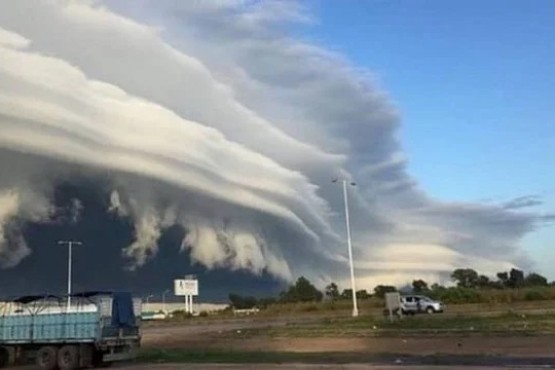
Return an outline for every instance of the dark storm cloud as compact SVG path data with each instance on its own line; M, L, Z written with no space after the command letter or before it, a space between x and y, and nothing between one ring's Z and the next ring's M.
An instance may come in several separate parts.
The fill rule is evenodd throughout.
M187 231L181 235L180 252L207 267L268 273L285 280L304 273L321 285L332 279L346 279L342 190L329 180L336 176L356 180L357 187L349 189L356 259L361 281L368 285L382 280L403 283L417 272L428 273L431 281L445 276L445 271L472 263L490 273L526 261L519 246L520 239L542 223L541 215L517 212L517 208L534 205L534 198L525 198L500 206L445 202L430 197L409 174L397 133L402 118L368 71L359 70L338 54L287 35L290 22L312 22L312 16L296 1L250 2L190 2L156 1L76 3L23 0L4 4L0 17L0 50L6 57L0 64L0 83L10 87L6 96L0 94L0 145L27 163L21 176L0 176L0 199L12 207L0 217L1 225L24 212L31 196L41 200L41 208L25 213L46 220L52 207L53 182L75 178L75 171L49 169L73 165L82 173L106 184L106 212L132 225L125 245L114 246L126 265L138 273L157 261L165 231L173 227ZM33 165L23 152L50 158L48 166ZM31 180L44 171L48 174L39 187ZM19 172L3 162L2 174ZM87 213L85 201L81 211Z

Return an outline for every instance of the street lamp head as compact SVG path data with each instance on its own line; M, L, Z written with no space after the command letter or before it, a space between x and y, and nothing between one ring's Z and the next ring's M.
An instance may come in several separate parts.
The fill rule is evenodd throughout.
M332 178L331 182L334 183L335 183L339 182L339 178L337 177L333 177L335 178ZM348 182L349 185L351 186L355 186L358 185L354 182ZM347 183L347 181L346 179L343 179L342 182Z
M72 244L75 245L82 245L82 242L73 240L61 240L57 242L59 243L57 244L62 245Z

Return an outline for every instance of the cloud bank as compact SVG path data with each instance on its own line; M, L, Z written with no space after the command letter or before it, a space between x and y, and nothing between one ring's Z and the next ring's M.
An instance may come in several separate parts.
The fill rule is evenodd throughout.
M52 190L60 180L69 181L76 175L100 180L109 187L106 211L134 223L134 242L121 248L129 269L139 269L157 256L159 240L167 228L177 225L185 230L182 251L209 268L220 267L268 273L285 280L304 274L320 284L347 279L341 192L329 180L335 176L356 179L358 186L350 190L357 274L364 285L378 282L403 283L416 275L435 281L457 266L471 265L488 273L527 263L518 241L541 224L545 216L521 210L537 204L538 199L527 197L499 205L443 202L427 195L409 174L397 133L401 119L385 94L376 87L368 73L357 69L341 56L288 35L287 28L291 22L311 22L310 14L294 1L251 2L175 2L167 1L105 2L39 1L21 0L0 5L0 145L4 160L0 160L0 265L13 268L36 247L26 245L20 230L28 222L78 222L82 205L77 198L61 217L52 198Z

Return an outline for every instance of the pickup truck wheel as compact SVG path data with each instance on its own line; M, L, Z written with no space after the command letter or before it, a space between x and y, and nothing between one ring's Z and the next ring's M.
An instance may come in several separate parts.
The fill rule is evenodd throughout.
M79 368L79 350L77 346L69 345L70 346L65 346L60 349L58 353L58 366L60 370L73 370Z
M435 311L433 307L428 307L426 310L426 311L428 314L432 314L436 312Z
M38 367L42 370L53 370L57 368L58 354L58 348L51 346L44 346L39 349L37 353L36 362Z

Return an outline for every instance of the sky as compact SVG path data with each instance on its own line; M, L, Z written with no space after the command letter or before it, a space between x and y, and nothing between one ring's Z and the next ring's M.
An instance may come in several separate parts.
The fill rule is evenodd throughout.
M314 11L315 23L295 30L302 36L346 55L357 65L368 69L393 100L402 115L401 142L409 160L408 171L417 178L425 189L439 198L486 202L502 201L525 195L537 195L544 203L538 207L547 212L555 210L555 161L551 154L555 145L555 112L552 105L555 100L555 22L555 3L548 0L522 1L515 0L469 1L379 1L353 1L339 2L319 1L305 3ZM542 271L554 278L551 267L555 261L555 229L542 228L523 242Z
M267 1L103 1L23 0L0 4L0 194L0 279L16 279L18 285L46 289L54 283L35 279L53 264L50 241L58 234L78 236L95 251L90 266L103 266L110 255L110 268L105 280L161 290L179 270L223 271L252 276L266 286L269 278L286 284L302 274L322 287L334 280L344 287L349 283L342 191L330 181L335 176L358 184L348 190L357 282L369 291L376 284L403 285L415 278L445 283L454 268L472 267L489 276L514 267L542 272L552 278L547 244L553 240L553 176L548 173L553 136L548 106L553 54L548 4L495 6L469 2L454 3L374 1L341 6L339 2ZM82 274L81 286L94 288L91 274ZM158 269L159 279L148 279Z
M527 192L553 196L554 179L549 170L553 164L548 154L555 141L551 104L554 99L553 85L555 81L555 42L552 37L555 31L552 18L555 13L555 4L550 1L474 1L455 2L429 1L385 1L353 2L348 6L333 2L320 2L316 8L319 20L317 25L308 29L308 36L347 55L358 64L370 69L403 113L402 143L410 158L410 169L431 192L443 197L460 197L469 200L517 196ZM473 181L459 181L453 166L469 176Z

